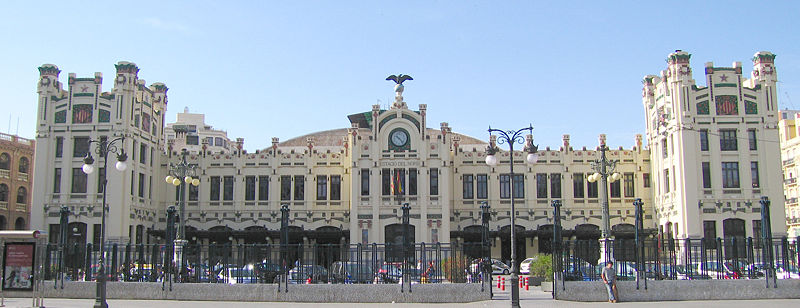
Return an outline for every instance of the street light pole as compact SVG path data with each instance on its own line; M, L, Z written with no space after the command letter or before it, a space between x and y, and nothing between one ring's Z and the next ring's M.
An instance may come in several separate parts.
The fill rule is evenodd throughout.
M180 162L176 163L170 163L168 171L168 175L165 179L166 182L175 186L179 193L178 204L179 204L178 225L177 236L174 240L174 254L173 258L178 269L178 277L182 278L182 274L184 269L183 262L183 248L187 241L185 235L185 217L186 192L187 184L197 187L201 182L196 178L197 168L197 164L189 164L186 159L188 152L186 149L182 149Z
M127 167L126 163L127 157L124 150L124 136L112 139L110 142L105 138L98 140L89 140L89 144L94 143L98 144L95 150L99 157L103 157L103 173L102 182L103 192L101 213L100 252L98 263L97 281L95 302L93 307L98 308L107 308L106 293L105 254L105 231L107 192L107 162L109 153L116 153L118 161L115 166L119 171L124 171ZM91 154L88 150L82 169L87 175L93 173L94 169L94 159Z
M489 294L490 292L490 298L493 297L493 293L491 285L492 280L491 271L491 249L489 235L489 223L491 216L489 202L483 201L481 207L481 217L482 223L481 234L482 232L481 240L482 244L481 249L481 255L482 261L479 270L483 273L482 290L484 285L488 284Z
M614 259L609 255L610 251L607 246L609 245L610 231L609 205L608 184L609 176L614 182L620 178L620 174L614 171L618 162L617 160L613 160L609 161L606 156L607 147L605 141L605 134L600 134L600 144L601 158L590 162L591 166L595 173L589 176L588 181L593 182L600 180L600 195L602 207L602 221L601 240L600 245L601 255L598 263Z
M537 148L532 142L532 132L533 128L530 126L515 131L513 130L506 131L489 128L490 138L490 143L487 149L486 163L491 166L497 165L498 161L495 155L499 150L495 144L493 133L497 133L499 137L496 139L498 144L508 143L510 152L510 188L511 210L510 221L511 227L510 231L511 243L511 307L520 307L519 302L519 268L517 263L516 242L515 207L514 184L514 143L522 144L525 142L525 149L528 153L526 161L531 164L535 163L538 159ZM522 136L525 131L531 133L526 136Z

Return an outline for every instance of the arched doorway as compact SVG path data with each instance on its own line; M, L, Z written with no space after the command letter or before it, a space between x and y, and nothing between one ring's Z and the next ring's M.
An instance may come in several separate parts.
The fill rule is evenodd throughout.
M399 262L403 260L403 224L390 224L385 227L386 260L390 262ZM415 236L415 226L411 224L408 225L407 234L408 237L406 243L407 247L406 256L408 256L408 261L413 263Z
M501 248L501 257L503 262L510 264L511 256L511 246L510 225L507 225L500 228ZM519 263L526 258L526 249L525 238L521 235L525 230L524 226L516 225L515 231L516 233L516 259L517 263Z
M75 275L77 275L77 268L83 267L83 263L85 259L86 248L87 226L85 223L79 222L73 222L68 224L68 229L67 244L65 256L65 266L76 270Z
M20 217L16 219L15 224L15 230L25 230L26 228L25 219L21 217Z
M230 263L232 255L232 229L226 226L216 226L209 229L208 233L209 237L209 264L213 265L216 264L222 265Z
M472 259L475 259L484 257L482 254L482 241L481 239L484 228L480 225L472 225L464 228L462 233L463 237L464 245L463 251L465 255Z
M332 263L341 259L341 241L343 234L342 230L340 228L331 226L324 226L318 228L315 230L316 242L314 249L316 249L315 256L315 264L321 265L328 268Z
M635 225L623 223L612 226L611 234L614 238L613 251L615 260L620 261L635 261Z
M7 220L5 216L0 215L0 230L6 230L7 226Z
M734 259L746 257L745 237L746 235L745 226L745 222L743 219L735 218L730 218L723 220L724 251L725 259ZM755 239L760 243L760 239Z
M600 258L599 240L601 235L600 227L593 224L580 224L575 227L575 232L576 242L568 249L572 249L571 254L591 264L595 264Z
M541 225L537 228L537 232L539 239L539 246L538 252L546 254L552 254L553 250L553 234L554 226L551 224L547 224L545 225Z

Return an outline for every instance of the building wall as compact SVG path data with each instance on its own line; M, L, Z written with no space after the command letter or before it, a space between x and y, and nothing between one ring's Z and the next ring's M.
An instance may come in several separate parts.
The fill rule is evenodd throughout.
M36 152L36 176L42 179L41 185L35 185L31 224L36 228L53 232L58 229L60 206L67 206L71 209L70 222L74 223L72 236L78 241L97 242L100 232L102 193L100 170L103 160L97 149L97 143L86 144L86 138L97 141L104 137L118 150L124 150L127 155L127 169L121 172L113 168L118 159L114 153L108 154L107 215L106 236L111 242L144 242L144 229L154 226L158 208L164 205L156 201L163 197L162 185L152 185L165 174L161 166L163 143L164 114L167 104L167 87L160 82L145 86L146 82L138 77L139 68L132 62L118 62L111 92L102 92L103 75L99 72L90 78L81 78L69 73L67 88L63 88L59 78L60 70L54 64L41 65L38 87L39 94L36 138L38 145ZM86 176L81 169L87 149L95 159L95 172ZM55 181L57 169L61 172L60 181ZM112 141L124 137L124 141ZM81 178L85 176L85 185Z
M754 70L750 79L742 77L742 64L737 62L731 67L716 67L710 62L705 65L705 87L696 86L689 63L690 56L687 52L677 51L669 55L667 68L659 76L649 75L644 78L643 100L646 116L648 142L651 146L651 156L654 184L653 190L654 202L659 228L665 233L680 238L698 238L708 234L720 237L732 235L731 230L739 222L744 221L744 232L735 236L755 236L761 219L759 202L760 196L767 196L771 201L771 218L773 235L778 236L785 234L784 207L782 177L776 172L769 171L779 169L780 147L774 140L778 140L778 114L775 90L776 80L773 54L759 51L753 59ZM738 163L738 169L727 174L738 177L738 183L724 184L727 177L723 176L723 163ZM703 185L703 163L708 163L711 181ZM707 135L707 149L701 143L702 134ZM736 144L731 149L721 138ZM751 167L751 162L758 164L757 174ZM749 137L751 133L756 137L752 146ZM704 227L704 222L708 222L708 233ZM723 138L734 133L735 138ZM759 181L753 180L755 172Z
M33 166L34 141L16 136L0 133L0 189L5 196L0 196L0 230L27 230L30 225L30 209L33 186Z
M786 221L788 229L788 236L793 237L800 236L800 207L798 207L798 200L800 194L797 181L800 164L795 159L800 153L800 136L798 136L797 118L800 113L794 110L782 110L779 124L781 151L781 159L783 170L783 177L784 191L786 202Z

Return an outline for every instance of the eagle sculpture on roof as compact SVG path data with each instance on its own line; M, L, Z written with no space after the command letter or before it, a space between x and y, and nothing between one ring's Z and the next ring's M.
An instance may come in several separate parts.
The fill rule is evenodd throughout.
M391 80L395 82L397 83L395 84L402 84L404 81L409 80L413 80L412 76L401 74L398 75L391 75L386 78L386 80Z

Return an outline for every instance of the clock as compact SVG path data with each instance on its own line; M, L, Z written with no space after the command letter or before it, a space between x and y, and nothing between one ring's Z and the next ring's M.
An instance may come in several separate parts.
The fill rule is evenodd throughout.
M400 129L396 129L390 133L390 141L393 146L399 148L406 146L409 140L409 137L408 133L404 130Z

